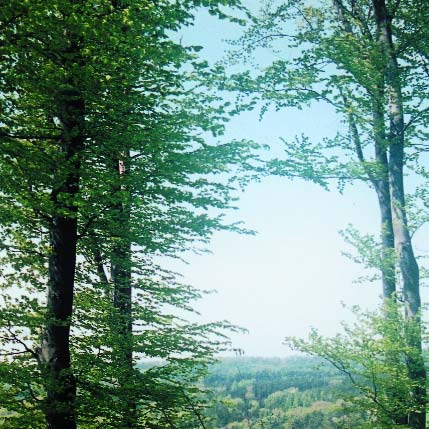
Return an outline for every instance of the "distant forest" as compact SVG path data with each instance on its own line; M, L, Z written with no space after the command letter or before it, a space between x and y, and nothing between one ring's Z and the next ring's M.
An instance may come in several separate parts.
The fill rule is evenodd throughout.
M209 373L204 380L204 387L212 392L209 396L212 403L207 412L207 428L226 429L324 429L356 427L365 423L365 416L348 409L347 402L344 398L357 396L357 393L347 378L336 369L317 358L299 357L283 358L232 358L224 359L212 367Z

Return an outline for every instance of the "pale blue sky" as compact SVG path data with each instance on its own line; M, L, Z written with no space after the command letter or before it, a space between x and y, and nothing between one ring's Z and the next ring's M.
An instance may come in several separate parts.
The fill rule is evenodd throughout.
M362 268L342 256L342 251L350 250L337 232L351 224L363 232L377 233L379 218L375 195L365 184L359 183L348 187L342 197L334 188L330 193L313 184L298 180L293 181L273 177L251 185L242 196L238 211L232 215L244 221L247 226L258 231L257 236L240 236L229 233L216 233L209 247L213 254L201 255L185 255L189 265L174 263L174 267L185 275L185 280L202 289L216 289L218 293L207 297L197 305L204 321L225 319L249 329L249 335L233 336L234 346L244 349L247 356L282 356L291 352L281 343L286 335L305 336L311 326L317 327L324 333L331 335L340 329L339 322L350 317L349 311L342 308L341 302L374 308L381 291L379 284L353 284L354 280L365 273ZM316 139L334 133L342 126L326 106L319 105L308 110L269 112L260 123L257 112L243 113L229 124L225 138L251 138L261 143L280 144L278 137L290 138L297 134L304 133ZM182 31L183 42L205 46L202 55L211 60L219 59L226 46L221 39L234 37L240 33L240 28L200 13L195 28ZM429 250L427 235L422 232L416 236L416 248ZM255 0L247 3L254 7L259 2Z

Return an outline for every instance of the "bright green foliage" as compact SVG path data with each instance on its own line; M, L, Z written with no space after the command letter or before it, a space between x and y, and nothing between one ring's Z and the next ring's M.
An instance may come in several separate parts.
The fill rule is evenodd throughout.
M380 281L380 268L394 266L396 262L396 256L393 248L386 251L378 239L372 234L363 234L351 225L348 225L346 229L339 232L346 243L350 244L353 248L354 252L343 252L343 255L347 257L354 262L359 264L369 271L368 275L363 276L356 280L357 283Z
M224 347L225 339L218 332L228 324L220 323L199 326L181 319L178 314L192 311L191 303L200 293L179 282L175 274L164 271L152 261L154 256L173 255L207 241L213 231L220 229L242 231L238 226L223 223L222 212L232 207L237 178L243 183L254 174L258 160L254 153L256 146L244 141L217 145L204 143L206 135L220 136L227 120L224 102L204 88L199 78L208 67L196 57L197 48L183 46L171 39L171 34L182 26L191 24L196 7L205 5L214 16L227 17L224 6L238 6L238 2L196 1L171 2L127 1L90 1L74 2L54 0L44 2L12 2L0 12L1 101L0 134L2 145L0 152L0 232L2 244L1 286L3 291L0 313L1 373L0 402L10 413L3 426L23 429L43 427L46 383L40 372L38 348L45 317L44 291L47 285L48 232L54 216L77 217L79 228L78 256L71 344L72 368L78 387L76 410L82 428L113 428L123 413L126 394L138 399L136 427L169 427L178 421L189 429L199 405L194 403L195 389L192 385L217 349ZM126 345L113 327L121 316L112 306L113 286L110 277L110 264L115 247L122 241L130 242L133 250L132 259L118 261L132 272L134 336L132 340L134 359L158 357L165 359L165 365L141 373L136 370L132 385L120 385L122 366L114 358L113 351ZM69 161L58 141L63 129L59 99L65 95L83 100L85 114L79 127L84 132L84 147ZM60 187L71 172L78 177L80 186L76 194L60 193L61 208L52 206L51 192ZM129 223L121 223L117 205L126 205L130 211ZM126 162L126 175L120 176L114 172L118 159Z
M387 112L387 93L377 86L384 86L382 61L377 43L376 27L372 7L372 1L343 1L325 0L316 2L303 0L283 1L267 1L242 37L232 44L237 47L229 54L234 62L242 61L251 64L251 70L231 75L219 83L222 88L241 92L237 99L246 106L261 106L261 116L269 109L298 108L305 114L305 108L315 103L325 105L327 110L338 114L345 126L337 135L324 138L323 131L318 143L301 136L294 141L285 141L286 158L273 162L273 173L293 177L297 175L319 181L336 177L341 181L356 179L368 181L384 177L384 166L379 163L374 153L374 101L380 102L383 114ZM428 97L427 87L421 84L427 79L426 62L427 48L425 44L427 27L421 24L428 16L427 6L424 1L400 1L395 9L394 2L388 2L393 14L394 41L396 45L404 91L403 99L406 122L406 141L409 152L415 154L426 141L426 127L429 113L425 101ZM265 58L274 59L267 63L257 64L263 52ZM389 135L385 134L384 146L388 145ZM418 15L411 12L419 9Z
M412 395L414 381L410 377L410 365L417 360L420 354L419 350L410 346L407 339L410 335L414 335L413 331L419 329L416 323L404 320L402 304L392 301L384 305L381 311L373 312L362 312L358 307L353 310L357 320L353 325L343 324L343 332L332 338L325 338L314 329L310 334L308 340L293 338L287 338L287 342L292 348L324 359L346 375L359 394L348 398L355 409L369 414L369 424L358 427L379 428L408 427L398 424L398 420L402 415L406 415L417 406Z

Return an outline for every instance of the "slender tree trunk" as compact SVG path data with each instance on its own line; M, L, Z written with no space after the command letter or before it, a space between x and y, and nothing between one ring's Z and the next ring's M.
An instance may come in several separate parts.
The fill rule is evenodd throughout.
M58 186L51 191L51 200L55 211L50 224L49 231L51 251L49 257L48 272L47 307L45 326L43 331L39 357L47 394L45 406L46 424L47 429L76 429L75 407L76 383L71 367L70 352L70 331L73 303L77 238L77 206L72 204L79 189L80 152L83 148L84 103L78 91L70 89L62 91L58 94L59 116L63 130L61 137L61 150L64 155L64 161L57 176Z
M419 268L414 254L410 235L407 223L403 177L404 157L404 123L401 85L398 65L394 49L392 35L391 18L388 14L385 0L373 0L380 49L385 62L387 92L390 123L389 142L389 178L395 247L398 257L402 277L406 319L412 323L415 329L408 330L407 335L408 344L420 353L411 356L409 360L409 371L410 377L415 383L412 393L415 409L409 415L408 425L414 429L424 429L426 425L426 373L422 353L421 323L420 316L421 304L419 284Z
M382 257L381 266L384 303L388 303L389 300L396 299L396 277L395 273L396 267L394 252L395 252L395 246L391 205L391 198L389 182L389 166L387 152L386 129L383 104L384 100L384 77L382 77L383 83L379 85L377 95L373 100L372 111L373 109L373 126L375 153L375 157L377 161L377 166L380 170L377 177L374 181L374 185L377 195L381 218L381 229ZM399 411L400 409L391 416L396 425L408 425L408 413ZM394 367L398 365L402 357L395 352L387 352L386 355L387 362ZM398 398L396 390L388 390L388 396L396 401L404 402L404 406L408 401L408 398ZM386 306L385 311L387 312L386 317L389 317L390 306ZM402 333L398 332L398 336Z
M383 114L378 102L373 102L373 114L374 122L373 126L376 160L381 171L376 177L368 167L363 152L358 128L354 117L351 111L350 104L345 96L343 96L344 103L349 112L348 119L351 135L357 156L377 195L380 214L381 225L380 226L383 256L381 262L380 269L382 276L382 287L384 299L391 299L396 291L395 262L392 256L394 251L394 240L388 172L388 162L385 138L384 121Z
M377 88L377 94L372 96L373 127L373 131L375 150L375 157L380 170L379 174L375 176L372 171L368 168L363 151L357 123L347 96L340 90L343 98L344 106L346 107L351 136L354 144L356 154L377 195L380 212L382 250L383 254L382 263L380 269L382 276L382 287L384 299L391 299L394 295L396 291L395 264L393 256L394 248L394 242L391 207L391 203L388 174L388 164L383 102L384 96L384 84L385 78L381 71ZM353 28L350 21L351 14L345 8L342 1L338 0L332 0L339 20L345 32L353 36Z
M127 184L122 182L126 179L128 154L124 154L123 159L115 161L119 183L118 190L123 198L116 206L114 211L116 212L119 236L118 240L113 249L112 258L111 276L114 289L115 329L118 342L114 350L114 358L118 368L119 380L123 410L121 428L128 429L136 427L136 414L135 383L134 377L136 376L134 369L133 356L133 333L132 300L131 263L130 214L130 202L126 200L129 194Z
M368 167L363 152L357 125L350 104L345 96L343 98L348 114L349 125L357 156L360 162L376 192L380 211L381 224L382 258L380 269L382 276L383 296L385 303L392 299L395 299L396 285L394 247L394 236L392 219L391 202L389 182L385 121L384 122L383 102L384 96L383 92L384 78L382 78L378 88L378 93L377 97L373 97L372 109L373 115L373 132L375 152L375 156L379 170L376 176ZM408 414L399 412L390 416L395 423L399 425L406 425L408 422ZM386 358L394 368L401 358L397 353L387 353ZM389 391L388 394L392 399L397 397L397 391ZM401 398L406 402L408 402L408 398ZM390 311L388 306L385 310ZM385 317L389 317L388 312Z
M379 176L373 179L373 184L377 194L380 213L381 227L382 257L381 267L383 295L384 299L391 299L394 295L396 291L395 262L394 257L394 237L391 204L391 200L389 184L387 148L386 139L385 124L383 108L381 101L384 97L382 86L378 90L377 96L373 101L372 109L373 111L373 128L375 152L375 156L379 170L380 168Z
M411 328L407 332L407 340L410 346L421 353L411 356L409 360L409 370L410 378L416 383L412 394L416 407L416 411L409 414L409 426L414 429L424 429L426 425L426 372L422 353L421 317L420 319L421 303L419 284L419 268L414 254L410 235L407 223L403 185L403 142L396 142L393 139L390 151L389 168L390 184L392 199L392 209L395 240L395 247L398 255L403 284L403 292L406 318L411 324Z
M380 185L377 191L377 195L380 213L382 253L382 265L381 267L382 279L383 299L391 299L394 295L396 291L395 264L393 256L394 252L394 241L392 219L390 195L388 182L380 179Z

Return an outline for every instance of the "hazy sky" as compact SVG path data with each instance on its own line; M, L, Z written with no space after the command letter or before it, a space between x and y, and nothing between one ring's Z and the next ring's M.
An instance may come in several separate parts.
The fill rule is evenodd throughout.
M281 343L286 335L306 336L310 326L318 327L323 333L333 334L340 329L339 322L350 317L350 312L342 308L341 302L351 305L357 304L374 308L382 289L379 284L353 284L354 280L365 273L362 268L342 256L342 251L351 251L337 232L351 224L363 232L377 232L379 218L375 194L364 184L348 186L344 195L340 196L335 187L328 193L312 183L273 177L249 186L238 205L240 210L232 215L244 221L247 226L258 231L257 236L240 236L230 233L217 233L209 246L212 255L185 255L189 265L174 265L184 274L187 281L200 288L218 290L217 294L210 295L197 305L204 321L225 319L249 329L248 335L233 336L234 346L244 349L247 356L282 356L291 352ZM310 110L269 112L260 123L257 112L247 112L236 118L229 124L226 138L251 138L261 143L280 144L278 137L290 138L303 132L315 138L335 133L341 125L329 109L321 105ZM182 32L183 42L205 46L202 54L211 60L219 59L226 46L221 39L232 38L241 32L240 28L217 20L202 13L198 15L197 26ZM416 238L416 248L429 251L427 236L422 232ZM254 0L248 3L254 6L259 2Z

